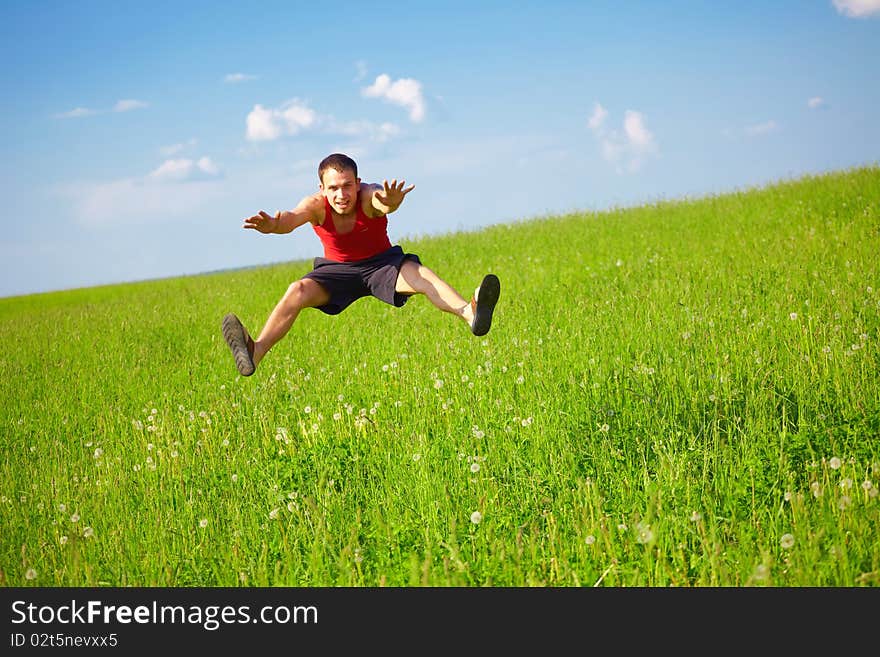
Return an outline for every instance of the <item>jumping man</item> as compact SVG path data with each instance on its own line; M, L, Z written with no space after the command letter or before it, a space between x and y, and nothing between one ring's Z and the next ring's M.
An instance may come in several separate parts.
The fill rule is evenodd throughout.
M405 181L384 180L382 184L362 183L354 160L343 154L336 153L324 158L318 167L319 191L302 199L294 209L270 215L263 211L244 220L243 228L265 233L288 233L309 222L323 244L324 256L315 258L313 270L290 285L269 316L257 340L253 340L236 315L230 312L222 320L222 331L241 375L250 376L271 348L287 334L302 309L314 307L329 315L339 314L360 297L373 296L396 307L402 307L413 294L424 294L434 306L463 320L475 336L485 335L490 329L494 309L500 294L500 280L493 274L486 274L469 302L422 263L417 255L404 252L399 245L392 246L387 233L387 215L398 209L415 185L405 186Z

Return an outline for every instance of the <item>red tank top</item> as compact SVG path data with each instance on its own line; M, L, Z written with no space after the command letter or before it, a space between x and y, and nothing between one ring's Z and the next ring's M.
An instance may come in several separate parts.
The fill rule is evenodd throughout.
M332 217L333 213L328 200L324 198L325 212L324 224L312 226L323 245L325 258L340 262L349 262L361 260L374 256L390 248L391 244L387 232L387 216L383 215L375 218L367 217L362 208L359 194L356 201L356 221L353 228L350 232L343 234L337 232Z

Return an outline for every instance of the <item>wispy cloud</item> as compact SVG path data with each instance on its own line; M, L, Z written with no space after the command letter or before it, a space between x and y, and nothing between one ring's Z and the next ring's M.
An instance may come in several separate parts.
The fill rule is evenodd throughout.
M186 142L178 143L160 147L159 151L164 157L169 157L178 153L189 147L195 146L197 142L196 138L192 138Z
M135 99L124 99L118 101L114 106L112 111L117 112L125 112L148 107L148 103Z
M77 107L72 110L55 114L54 118L60 119L81 118L93 115L97 113L97 111L92 109L81 107Z
M752 137L765 135L774 132L778 129L778 124L773 120L768 120L768 121L756 124L749 125L744 128L744 132L747 136Z
M169 159L144 176L123 178L106 181L82 181L63 185L56 190L67 200L77 222L86 227L99 227L112 226L123 228L128 224L158 223L189 216L214 198L222 194L224 185L219 182L223 177L222 170L208 157L204 156L197 159Z
M82 118L110 112L118 113L125 112L148 107L148 103L134 99L123 99L116 102L113 107L108 110L99 110L82 107L78 107L72 110L55 114L54 118L61 119Z
M380 74L375 80L373 84L360 90L363 96L369 98L380 98L386 101L406 108L409 112L409 119L417 124L424 119L426 108L425 102L422 92L422 85L417 79L403 78L393 81L388 74Z
M618 173L627 172L634 173L641 169L647 158L658 154L659 150L654 136L647 128L644 115L640 112L632 110L625 110L622 132L606 128L608 112L600 103L596 102L592 113L588 121L588 126L592 131L598 142L603 156L607 161L614 164Z
M866 18L880 13L880 0L833 0L833 5L839 13L845 16L853 18Z
M238 72L239 73L233 73L227 74L224 78L224 82L230 84L234 84L253 80L257 79L257 76Z
M811 109L816 109L824 107L827 105L825 99L819 96L815 96L807 99L807 106Z
M359 60L355 62L356 71L356 75L354 79L355 82L360 82L366 77L368 70L366 62L363 60Z
M197 160L184 158L167 160L149 174L150 179L167 182L184 182L215 179L221 177L221 172L215 163L208 157L202 157Z

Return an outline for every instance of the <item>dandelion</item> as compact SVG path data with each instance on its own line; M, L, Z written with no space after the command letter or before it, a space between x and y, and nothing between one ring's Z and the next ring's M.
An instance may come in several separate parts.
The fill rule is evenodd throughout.
M590 546L594 544L596 540L595 536L591 534L591 535L586 536L585 541L586 545Z
M275 508L270 511L268 515L270 519L274 520L278 518L279 513L279 509Z
M791 491L786 491L784 494L784 499L786 502L790 502L792 497L792 495Z
M636 530L636 538L637 542L641 544L645 544L650 542L654 539L654 534L649 525L642 523L638 523Z
M840 481L839 485L841 489L847 490L852 488L853 483L852 479L848 478L845 478Z
M207 527L208 523L208 519L201 519L199 522L199 527L204 529L205 528Z
M311 406L308 406L308 405L304 407L304 411L306 414L310 414L312 411L312 410Z
M599 428L600 432L607 433L610 429L609 424L605 423L599 426Z
M470 471L473 473L478 473L480 469L480 465L475 460L470 466Z
M68 541L68 537L69 536L64 535L60 536L59 541L61 545L65 545Z
M782 535L780 539L780 546L784 549L790 549L795 544L795 539L793 535L789 533L785 533L787 534Z
M870 480L866 480L861 484L861 488L867 492L873 489L873 484Z
M759 581L764 581L768 579L770 574L770 570L768 566L764 564L758 564L755 568L752 578Z
M473 524L477 525L478 524L482 521L483 517L480 511L474 511L470 516L470 520Z
M851 498L847 495L842 495L838 501L838 508L841 510L846 510L851 504Z
M80 519L80 515L76 512L71 515L70 520L73 523L77 523Z
M810 486L811 491L814 498L819 498L822 493L821 485L817 482L813 481Z
M422 456L420 453L414 453L412 456L413 461L417 461L416 462L420 460Z
M690 517L690 520L695 523L700 521L702 519L702 515L697 511L693 511Z
M26 580L32 580L36 579L37 575L37 572L32 568L30 568L26 571L25 576Z
M789 316L789 319L793 321L797 319L798 316L796 312L791 312Z
M95 459L99 459L103 454L104 453L103 449L99 448L96 448L93 455Z
M834 470L840 469L841 465L841 459L835 456L831 458L829 462L829 466Z
M93 536L94 535L94 531L92 527L86 526L88 527L84 527L83 531L83 535L85 538L89 538Z
M287 508L289 512L293 512L298 509L298 505L296 501L291 500L287 505Z
M437 389L443 388L442 387L444 383L442 379L436 379L434 382L434 387Z

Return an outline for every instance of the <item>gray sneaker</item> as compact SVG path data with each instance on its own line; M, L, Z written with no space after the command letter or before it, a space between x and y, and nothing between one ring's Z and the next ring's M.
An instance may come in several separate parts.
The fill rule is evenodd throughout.
M490 330L494 308L500 296L500 280L493 274L487 274L483 279L480 285L475 290L471 303L473 311L473 320L471 324L471 330L474 335L479 336L485 335Z
M222 333L233 355L239 373L243 376L251 376L255 370L255 365L253 361L254 342L243 325L235 314L229 313L222 320Z

